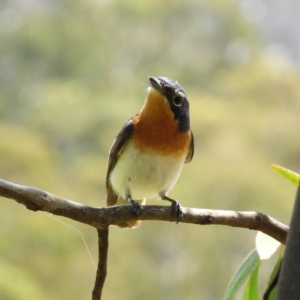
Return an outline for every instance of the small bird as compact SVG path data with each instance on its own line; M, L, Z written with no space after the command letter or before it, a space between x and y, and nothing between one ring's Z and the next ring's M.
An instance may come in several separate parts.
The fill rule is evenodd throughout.
M190 125L188 97L182 87L175 81L166 77L149 77L150 85L143 107L140 112L126 122L112 144L109 154L108 166L106 178L107 200L107 206L131 204L134 213L138 215L147 198L159 198L170 202L178 223L183 215L182 208L179 202L167 197L168 192L172 189L180 174L184 163L188 163L192 160L194 152L194 140ZM134 228L139 226L142 221L134 220L127 222L121 222L117 225L122 228Z

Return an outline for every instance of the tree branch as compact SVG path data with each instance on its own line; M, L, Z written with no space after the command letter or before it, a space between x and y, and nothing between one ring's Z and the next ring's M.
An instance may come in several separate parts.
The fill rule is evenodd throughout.
M96 278L94 288L92 294L92 300L100 300L107 272L108 234L108 229L109 225L116 225L120 222L128 221L136 219L136 215L132 212L131 206L127 205L103 208L95 208L61 198L42 190L35 188L16 184L6 181L0 179L0 196L12 199L26 206L29 210L36 211L43 211L62 216L90 225L98 229L98 242L99 258ZM183 217L180 223L188 223L205 225L212 224L223 225L235 227L247 228L261 231L282 243L285 244L288 231L288 227L272 218L262 213L256 212L243 212L189 208L183 208ZM170 206L160 206L146 205L138 216L139 220L157 220L175 222L177 221Z
M136 218L129 205L118 206L102 208L96 208L85 205L58 197L45 191L31 187L19 185L6 181L0 179L0 196L12 199L23 204L29 209L35 211L45 211L57 215L66 217L92 226L100 230L106 230L109 225L116 225L120 222L129 221ZM288 231L288 227L274 219L262 213L256 212L243 212L189 208L183 208L183 217L180 223L188 223L204 225L214 224L258 230L272 237L282 243L285 244ZM176 222L176 218L174 215L170 206L146 205L138 216L138 220L158 220L163 221Z
M98 253L99 257L98 260L98 264L96 278L94 288L92 294L92 300L97 300L101 299L102 292L107 273L107 265L108 243L108 235L109 231L108 227L102 229L98 229Z

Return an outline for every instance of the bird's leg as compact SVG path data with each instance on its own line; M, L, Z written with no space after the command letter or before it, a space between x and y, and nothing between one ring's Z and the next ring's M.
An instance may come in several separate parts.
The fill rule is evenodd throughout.
M136 201L132 200L130 195L126 195L126 199L130 204L135 215L138 215L142 210L142 208Z
M180 220L181 220L183 216L183 212L181 204L180 205L179 201L172 199L166 196L164 196L163 195L162 200L166 200L170 202L171 202L171 206L174 213L177 219L177 225Z

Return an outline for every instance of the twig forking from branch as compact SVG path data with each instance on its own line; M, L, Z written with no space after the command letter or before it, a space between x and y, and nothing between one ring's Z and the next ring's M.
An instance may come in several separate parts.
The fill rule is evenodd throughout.
M102 293L103 288L107 273L107 266L108 244L108 239L109 229L107 226L106 228L100 229L97 230L98 234L98 264L96 278L94 288L92 294L92 300L97 300L101 299Z
M95 283L92 295L92 300L100 300L107 272L108 236L108 231L109 225L116 225L120 222L129 221L137 218L129 205L101 208L96 208L85 205L58 197L45 191L35 188L16 184L6 181L0 179L0 196L12 199L26 206L29 210L36 211L43 211L51 213L55 215L63 216L97 228L98 234L98 241L99 259ZM243 212L189 208L183 208L183 217L180 223L188 223L205 225L214 224L253 229L258 230L274 238L280 242L285 244L289 227L264 214L256 212ZM142 212L138 214L138 219L143 220L158 220L163 221L176 222L177 220L170 206L158 206L148 205L143 207Z

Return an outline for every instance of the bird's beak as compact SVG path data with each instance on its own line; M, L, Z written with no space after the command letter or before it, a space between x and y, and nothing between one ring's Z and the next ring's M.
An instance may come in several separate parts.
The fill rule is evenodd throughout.
M163 94L165 94L165 92L161 84L159 79L155 77L149 77L149 80L152 87L156 90Z

